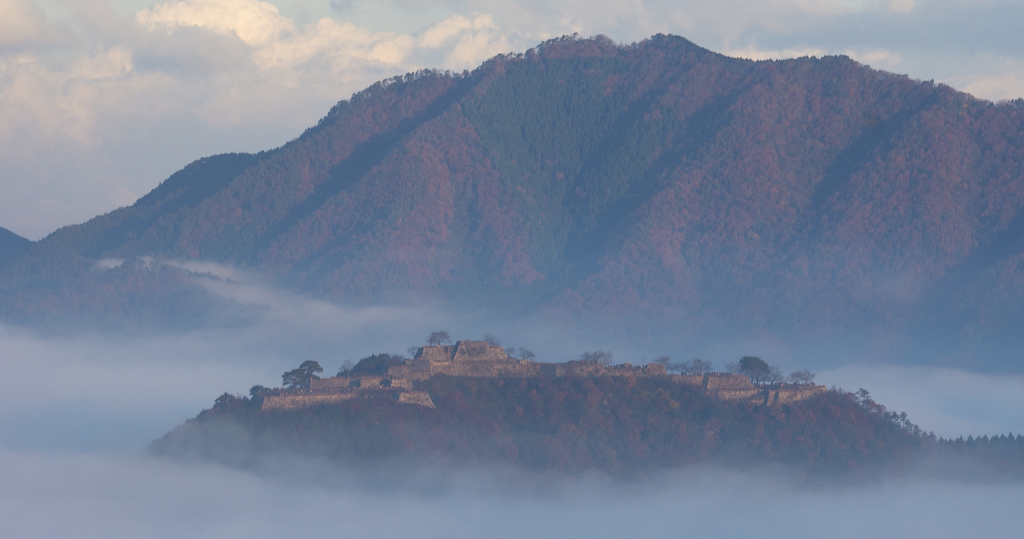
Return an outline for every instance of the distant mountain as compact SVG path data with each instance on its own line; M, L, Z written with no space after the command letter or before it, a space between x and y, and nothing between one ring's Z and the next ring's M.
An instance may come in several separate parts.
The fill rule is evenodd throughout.
M721 56L679 37L659 35L635 45L617 46L604 38L551 40L522 55L497 56L466 75L424 71L378 83L334 107L317 125L283 147L255 155L225 154L193 162L133 205L53 233L0 275L1 316L22 321L57 316L119 317L130 308L153 314L150 297L172 306L202 294L188 287L188 272L133 262L105 272L94 270L101 259L196 259L236 265L267 275L283 286L339 301L370 303L407 298L427 298L512 313L544 312L665 328L695 339L772 335L785 339L866 340L956 362L1019 367L1024 300L1024 101L994 104L943 86L871 69L844 56L757 62Z
M4 228L0 228L0 268L4 267L14 262L14 260L22 255L29 250L33 242L14 233Z

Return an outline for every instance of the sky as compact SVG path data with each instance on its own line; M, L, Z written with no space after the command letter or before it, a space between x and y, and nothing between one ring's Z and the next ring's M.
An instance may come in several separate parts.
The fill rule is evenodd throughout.
M255 0L0 0L0 225L35 241L59 228L129 204L188 163L203 156L230 151L254 152L280 146L317 122L333 104L383 78L423 68L468 70L497 53L521 52L546 39L572 33L588 36L603 34L620 43L631 43L658 33L678 34L716 52L757 59L845 54L873 67L942 83L992 101L1024 97L1024 39L1019 38L1024 2L1003 0L587 0L277 0L268 3Z

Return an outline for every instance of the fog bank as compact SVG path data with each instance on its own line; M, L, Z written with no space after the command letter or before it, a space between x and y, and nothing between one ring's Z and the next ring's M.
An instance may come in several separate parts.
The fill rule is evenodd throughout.
M0 451L0 536L24 538L240 538L321 535L367 538L404 536L430 538L528 537L591 538L710 536L717 537L892 537L915 538L958 537L1017 537L1024 519L1018 508L1024 485L991 485L922 480L830 488L807 487L779 474L747 474L717 469L695 469L670 473L638 483L619 483L603 478L552 479L537 476L519 477L493 470L466 470L443 478L443 488L368 488L363 481L334 469L331 481L292 481L280 476L273 479L212 466L186 465L149 459Z

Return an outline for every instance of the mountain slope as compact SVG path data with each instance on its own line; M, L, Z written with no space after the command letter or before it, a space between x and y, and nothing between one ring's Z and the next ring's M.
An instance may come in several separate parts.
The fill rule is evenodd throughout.
M605 39L557 39L521 55L495 57L470 74L421 72L378 84L338 104L317 126L272 153L210 157L188 166L134 205L54 233L2 275L4 294L25 306L39 305L24 289L49 291L58 300L99 279L117 279L91 271L98 259L148 256L215 261L250 268L293 288L337 300L364 302L423 297L514 312L590 313L607 320L662 321L684 334L730 336L767 332L780 336L888 334L980 355L1010 353L1024 312L1024 101L995 105L939 85L876 71L842 56L756 62L717 55L676 36L658 36L632 46L617 46ZM121 291L92 295L97 314L125 301ZM22 316L17 307L3 313L10 319Z
M19 257L29 250L33 242L14 233L4 228L0 228L0 269L12 263Z

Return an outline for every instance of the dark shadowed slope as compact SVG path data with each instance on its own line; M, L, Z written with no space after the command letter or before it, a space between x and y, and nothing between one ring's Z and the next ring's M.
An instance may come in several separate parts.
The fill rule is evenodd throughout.
M367 302L417 297L516 312L591 313L608 320L663 321L681 334L727 338L755 333L797 337L875 332L915 348L923 342L973 357L1010 353L1024 315L1024 102L992 104L942 86L870 69L843 56L757 62L723 57L674 36L657 36L636 45L617 46L605 39L556 39L522 55L496 57L469 74L422 72L382 82L338 104L318 125L274 152L210 157L191 164L134 205L54 233L1 276L10 320L48 296L59 310L70 296L99 315L113 305L145 303L143 292L118 290L114 278L93 271L97 259L142 257L206 260L248 267L290 287L337 300Z
M0 228L0 269L8 265L28 251L33 242L14 233L4 228Z

